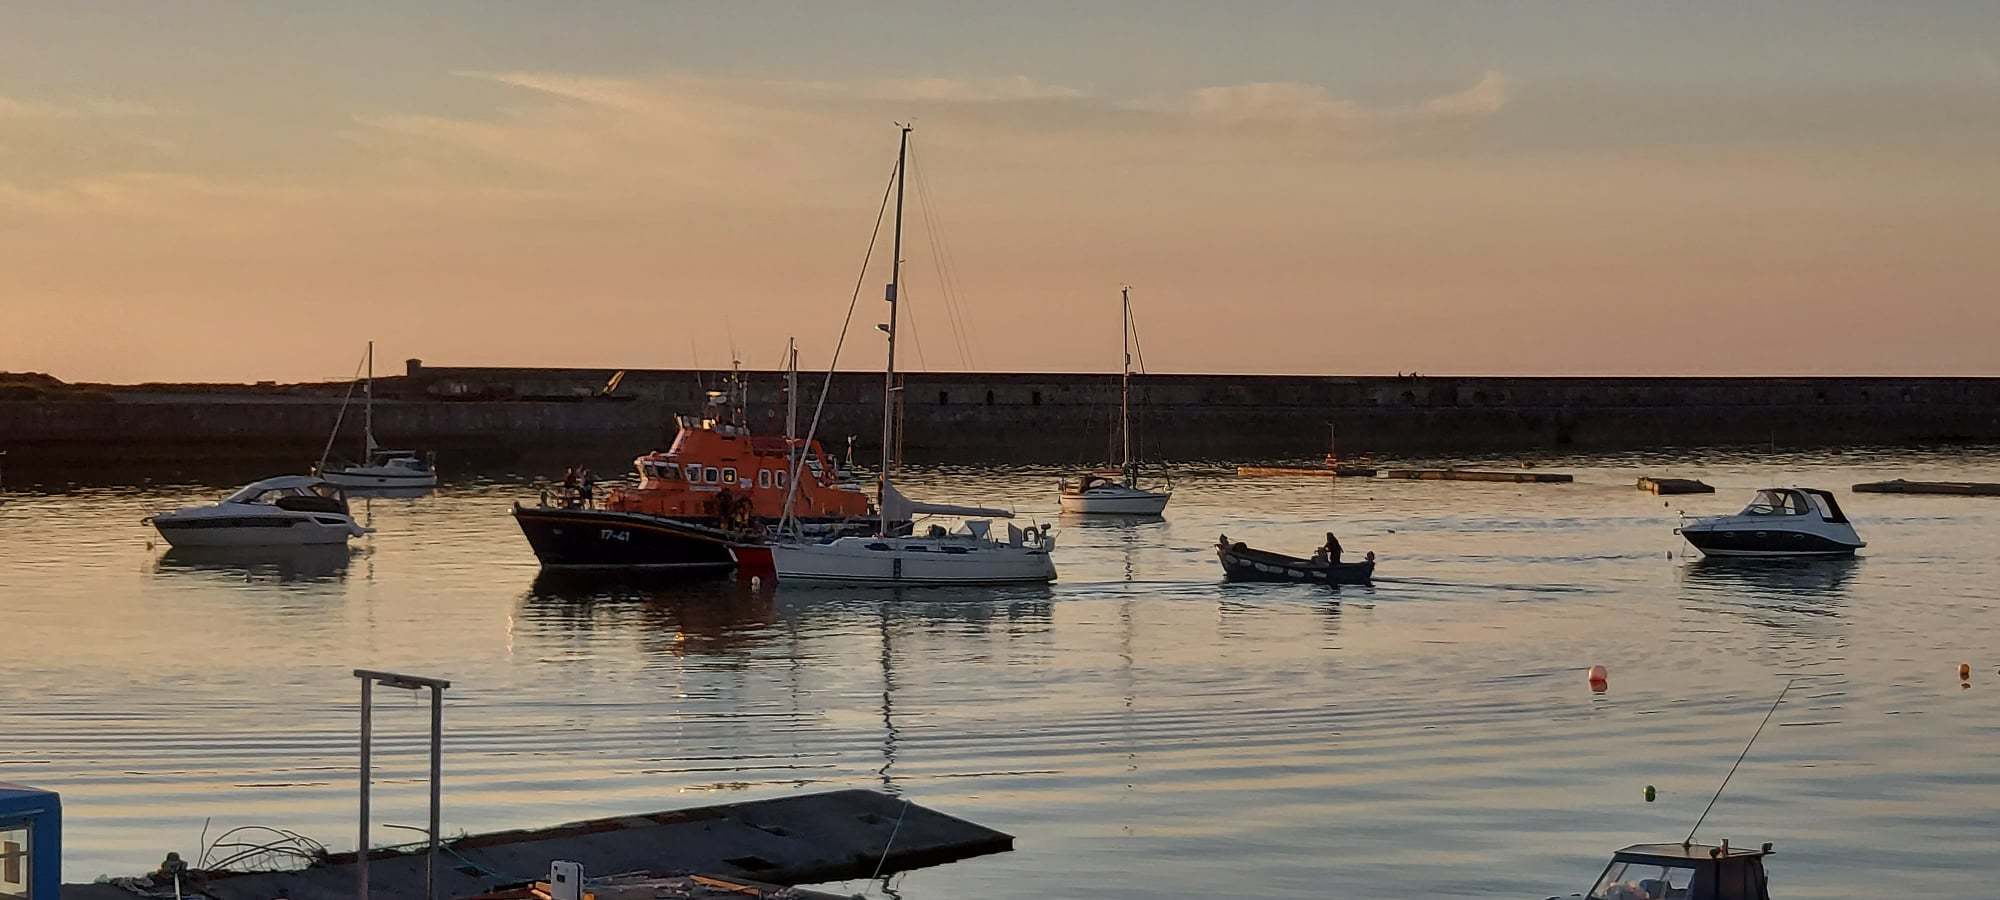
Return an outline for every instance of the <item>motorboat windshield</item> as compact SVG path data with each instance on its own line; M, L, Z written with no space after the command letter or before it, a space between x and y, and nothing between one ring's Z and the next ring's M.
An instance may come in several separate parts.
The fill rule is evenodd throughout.
M1674 865L1648 861L1614 861L1605 871L1588 895L1586 900L1687 900L1691 897L1697 869L1692 864Z
M1801 491L1789 489L1765 489L1758 492L1749 505L1744 508L1740 514L1746 516L1799 516L1813 513L1812 506Z
M240 504L277 504L287 497L315 497L340 503L344 501L344 495L338 486L318 479L305 476L281 476L249 484L230 495L221 502Z

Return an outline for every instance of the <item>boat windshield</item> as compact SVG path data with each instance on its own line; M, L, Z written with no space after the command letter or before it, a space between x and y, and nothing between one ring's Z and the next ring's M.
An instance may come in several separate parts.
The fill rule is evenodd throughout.
M1761 516L1785 516L1806 515L1811 509L1805 497L1797 491L1767 489L1759 492L1750 504L1742 511L1742 515Z
M1671 866L1654 863L1617 861L1611 864L1587 896L1588 900L1688 900L1696 870L1691 866Z

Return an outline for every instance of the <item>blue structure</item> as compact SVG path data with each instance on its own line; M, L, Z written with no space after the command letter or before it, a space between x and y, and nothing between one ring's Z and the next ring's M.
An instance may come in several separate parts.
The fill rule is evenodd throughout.
M61 804L57 793L19 785L0 783L0 900L57 900L60 882L61 836Z

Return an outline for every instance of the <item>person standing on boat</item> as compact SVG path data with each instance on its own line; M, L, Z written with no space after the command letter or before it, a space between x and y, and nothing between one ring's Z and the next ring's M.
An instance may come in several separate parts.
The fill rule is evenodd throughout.
M580 474L579 478L581 490L580 502L583 507L589 507L594 499L595 477L586 466L580 469Z
M1326 542L1322 549L1330 563L1336 565L1341 564L1342 547L1336 536L1331 532L1326 532Z
M559 496L564 506L575 507L578 484L578 474L575 466L566 468Z

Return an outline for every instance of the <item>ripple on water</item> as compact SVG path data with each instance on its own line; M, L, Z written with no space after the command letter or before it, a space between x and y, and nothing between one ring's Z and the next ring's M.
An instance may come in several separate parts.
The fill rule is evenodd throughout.
M898 877L905 896L1546 896L1580 889L1616 845L1683 835L1788 676L1801 676L1702 834L1780 844L1772 875L1785 896L1983 896L2000 769L1982 749L2000 734L1991 667L2000 592L1987 508L1926 498L1857 497L1848 503L1872 546L1864 559L1830 565L1739 567L1679 558L1675 510L1724 511L1765 481L1847 484L1895 457L1786 457L1777 471L1718 456L1692 468L1724 493L1674 506L1628 488L1646 459L1580 459L1577 486L1255 481L1188 472L1165 521L1104 524L1057 517L1041 470L1014 481L967 474L968 491L1060 525L1064 581L1040 591L742 592L732 585L541 577L503 509L528 491L504 479L450 486L431 498L367 503L377 535L332 558L211 559L152 548L141 515L221 493L215 486L79 487L58 495L10 493L0 507L0 588L17 652L0 660L0 776L66 791L69 877L150 869L168 849L190 853L204 825L277 824L342 848L353 828L355 666L426 671L454 679L446 716L446 829L479 831L837 786L882 786L1020 835L1017 852ZM1307 549L1331 526L1353 551L1378 551L1383 579L1364 589L1218 585L1210 546L1220 531L1253 544ZM405 694L378 694L376 821L409 825L423 820L427 708ZM1916 458L1970 478L2000 462ZM1594 662L1611 668L1609 692L1592 695L1580 672ZM1952 670L1961 658L1976 663L1973 688L1961 689Z

